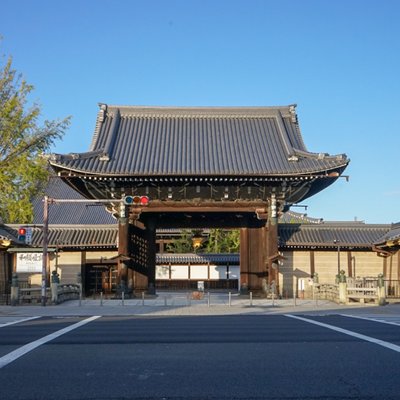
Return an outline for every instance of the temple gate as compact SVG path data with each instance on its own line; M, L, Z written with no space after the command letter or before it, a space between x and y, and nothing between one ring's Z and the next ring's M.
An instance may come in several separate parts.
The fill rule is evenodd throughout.
M274 107L132 107L101 104L91 146L87 153L59 155L53 154L49 163L65 182L89 199L117 199L108 204L107 208L119 221L119 283L122 290L147 290L150 294L155 291L156 228L241 228L240 256L241 290L261 291L263 282L277 281L279 253L278 248L278 216L292 206L322 190L338 178L350 162L345 155L331 156L325 153L311 153L307 151L301 136L294 106Z

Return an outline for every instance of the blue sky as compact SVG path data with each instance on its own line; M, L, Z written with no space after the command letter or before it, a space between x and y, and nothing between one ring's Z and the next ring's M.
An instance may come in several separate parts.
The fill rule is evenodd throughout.
M180 0L115 0L111 1L99 0L1 0L0 25L0 54L13 57L13 65L35 89L31 100L40 102L45 119L54 119L72 115L72 124L62 141L58 142L53 150L59 153L88 151L94 127L99 102L122 105L235 106L264 106L296 104L301 129L305 143L311 152L346 153L352 161L345 173L350 175L350 180L340 179L329 188L306 201L308 215L329 220L363 220L368 223L389 223L399 221L400 179L398 174L400 143L400 0Z

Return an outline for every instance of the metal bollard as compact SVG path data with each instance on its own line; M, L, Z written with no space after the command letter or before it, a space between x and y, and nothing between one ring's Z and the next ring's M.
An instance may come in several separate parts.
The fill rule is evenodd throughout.
M125 294L125 292L122 292L122 306L124 306Z
M210 308L210 292L208 292L207 297L208 308L209 306Z
M100 306L103 306L103 292L100 292Z
M142 292L142 306L146 305L145 304L145 292Z
M230 308L231 306L231 297L232 293L230 292L229 291L228 302Z
M276 306L275 305L275 295L276 294L272 293L272 307Z
M254 293L250 292L250 307L254 306L253 305L253 294Z

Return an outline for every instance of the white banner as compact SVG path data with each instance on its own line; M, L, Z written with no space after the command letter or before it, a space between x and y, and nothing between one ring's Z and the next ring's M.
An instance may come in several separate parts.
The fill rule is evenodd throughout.
M43 253L17 253L16 273L38 273L42 272L42 267Z

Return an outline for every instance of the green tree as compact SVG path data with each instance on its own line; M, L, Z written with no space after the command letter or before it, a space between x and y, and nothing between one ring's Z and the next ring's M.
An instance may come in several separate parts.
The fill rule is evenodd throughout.
M49 175L47 159L44 155L50 148L56 139L61 138L69 125L70 117L60 120L39 122L41 111L39 105L35 104L28 106L28 95L33 91L33 86L28 84L12 67L12 59L8 58L2 66L0 63L0 218L6 223L28 223L32 221L33 215L31 199L40 193Z
M240 230L211 229L208 240L205 247L204 251L208 253L235 253L239 252L240 244Z
M193 250L192 235L192 231L188 230L181 230L181 235L166 246L168 252L179 254L188 253L192 253L194 249Z

